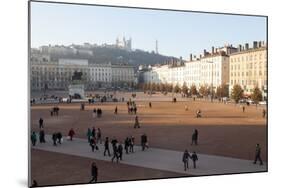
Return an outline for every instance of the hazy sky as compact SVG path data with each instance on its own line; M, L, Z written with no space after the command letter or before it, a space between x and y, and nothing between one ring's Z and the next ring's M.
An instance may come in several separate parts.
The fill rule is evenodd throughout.
M31 2L31 47L38 47L42 45L55 44L62 44L66 45L73 44L82 44L86 42L101 44L106 43L111 44L115 43L116 37L121 37L132 38L132 45L133 49L142 49L148 51L155 50L155 41L158 40L158 50L161 54L179 57L182 56L185 60L190 53L197 54L202 53L204 48L210 51L212 46L219 47L227 43L235 45L242 44L249 42L251 46L253 40L266 40L266 18L262 17L244 16L200 13L135 9L106 7L48 3Z

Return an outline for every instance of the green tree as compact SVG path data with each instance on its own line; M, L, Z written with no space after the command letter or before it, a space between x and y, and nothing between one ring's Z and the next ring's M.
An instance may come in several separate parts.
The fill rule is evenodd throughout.
M221 85L216 88L216 93L215 93L218 98L227 97L229 96L229 90L228 85L224 84Z
M159 89L161 92L165 92L165 84L161 83L160 82Z
M254 90L251 96L252 100L257 104L258 104L258 102L262 100L262 93L260 89L256 86L254 89Z
M156 91L160 91L160 83L157 83L156 86Z
M188 95L188 91L189 91L187 86L185 82L184 81L182 88L182 92L186 95Z
M173 90L173 85L171 84L167 84L167 92L172 92Z
M145 83L143 85L143 90L145 93L148 89L148 85L149 84Z
M229 86L225 84L223 84L221 85L222 89L222 97L229 97Z
M148 85L148 90L151 91L152 91L153 87L152 88L152 83L150 81Z
M205 87L204 86L200 86L199 91L199 93L202 97L205 91Z
M176 93L180 93L181 91L181 89L177 83L173 88L174 92Z
M237 104L238 102L243 96L243 92L244 92L241 86L237 84L235 84L232 89L231 94L231 98L234 99L234 100Z
M151 87L151 91L155 91L156 89L156 83L152 83Z
M195 85L192 85L190 88L190 94L193 95L197 95L197 89Z

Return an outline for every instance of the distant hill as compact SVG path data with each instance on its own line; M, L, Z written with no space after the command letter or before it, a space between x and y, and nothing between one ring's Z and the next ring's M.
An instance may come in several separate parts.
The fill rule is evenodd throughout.
M117 48L113 48L105 47L97 46L99 47L94 47L90 49L93 53L93 55L79 54L59 55L61 54L51 54L52 59L55 60L59 58L84 58L89 59L89 63L95 63L100 64L110 62L114 64L116 63L118 64L123 63L137 66L142 64L143 65L151 65L163 63L170 60L171 58L178 59L170 56L166 56L141 50L128 51L123 49Z
M126 63L134 65L138 65L142 64L151 65L162 63L172 58L172 57L165 56L158 54L142 51L143 50L128 51L121 49L113 48L97 47L93 49L94 58L93 56L94 63L95 62L100 63L104 62L121 63Z

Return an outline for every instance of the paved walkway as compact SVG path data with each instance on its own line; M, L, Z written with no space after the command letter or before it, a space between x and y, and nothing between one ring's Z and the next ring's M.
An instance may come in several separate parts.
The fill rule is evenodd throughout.
M145 167L160 170L162 170L180 173L186 173L192 175L203 175L232 173L253 172L259 172L267 170L267 165L265 162L263 166L253 164L252 161L226 157L217 156L213 155L197 154L199 159L197 163L197 169L193 169L192 162L193 161L189 160L189 164L190 168L185 172L183 169L182 157L183 153L178 151L169 150L154 148L149 148L148 150L142 151L140 146L134 146L135 153L126 154L123 151L123 161L120 163L141 167ZM47 143L43 144L37 143L37 145L33 148L48 151L77 156L107 161L111 161L111 157L106 156L105 158L103 155L103 151L104 149L103 144L99 144L99 151L92 152L90 147L86 139L80 139L76 138L72 141L64 140L62 144L57 146L58 147L52 145L51 136L46 134L46 139ZM111 153L112 155L112 148L110 148Z

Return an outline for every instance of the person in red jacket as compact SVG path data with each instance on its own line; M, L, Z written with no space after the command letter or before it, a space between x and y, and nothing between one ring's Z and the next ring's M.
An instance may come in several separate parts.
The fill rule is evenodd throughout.
M73 138L73 137L75 134L74 130L72 129L74 128L71 128L68 134L68 137L69 135L71 142Z

